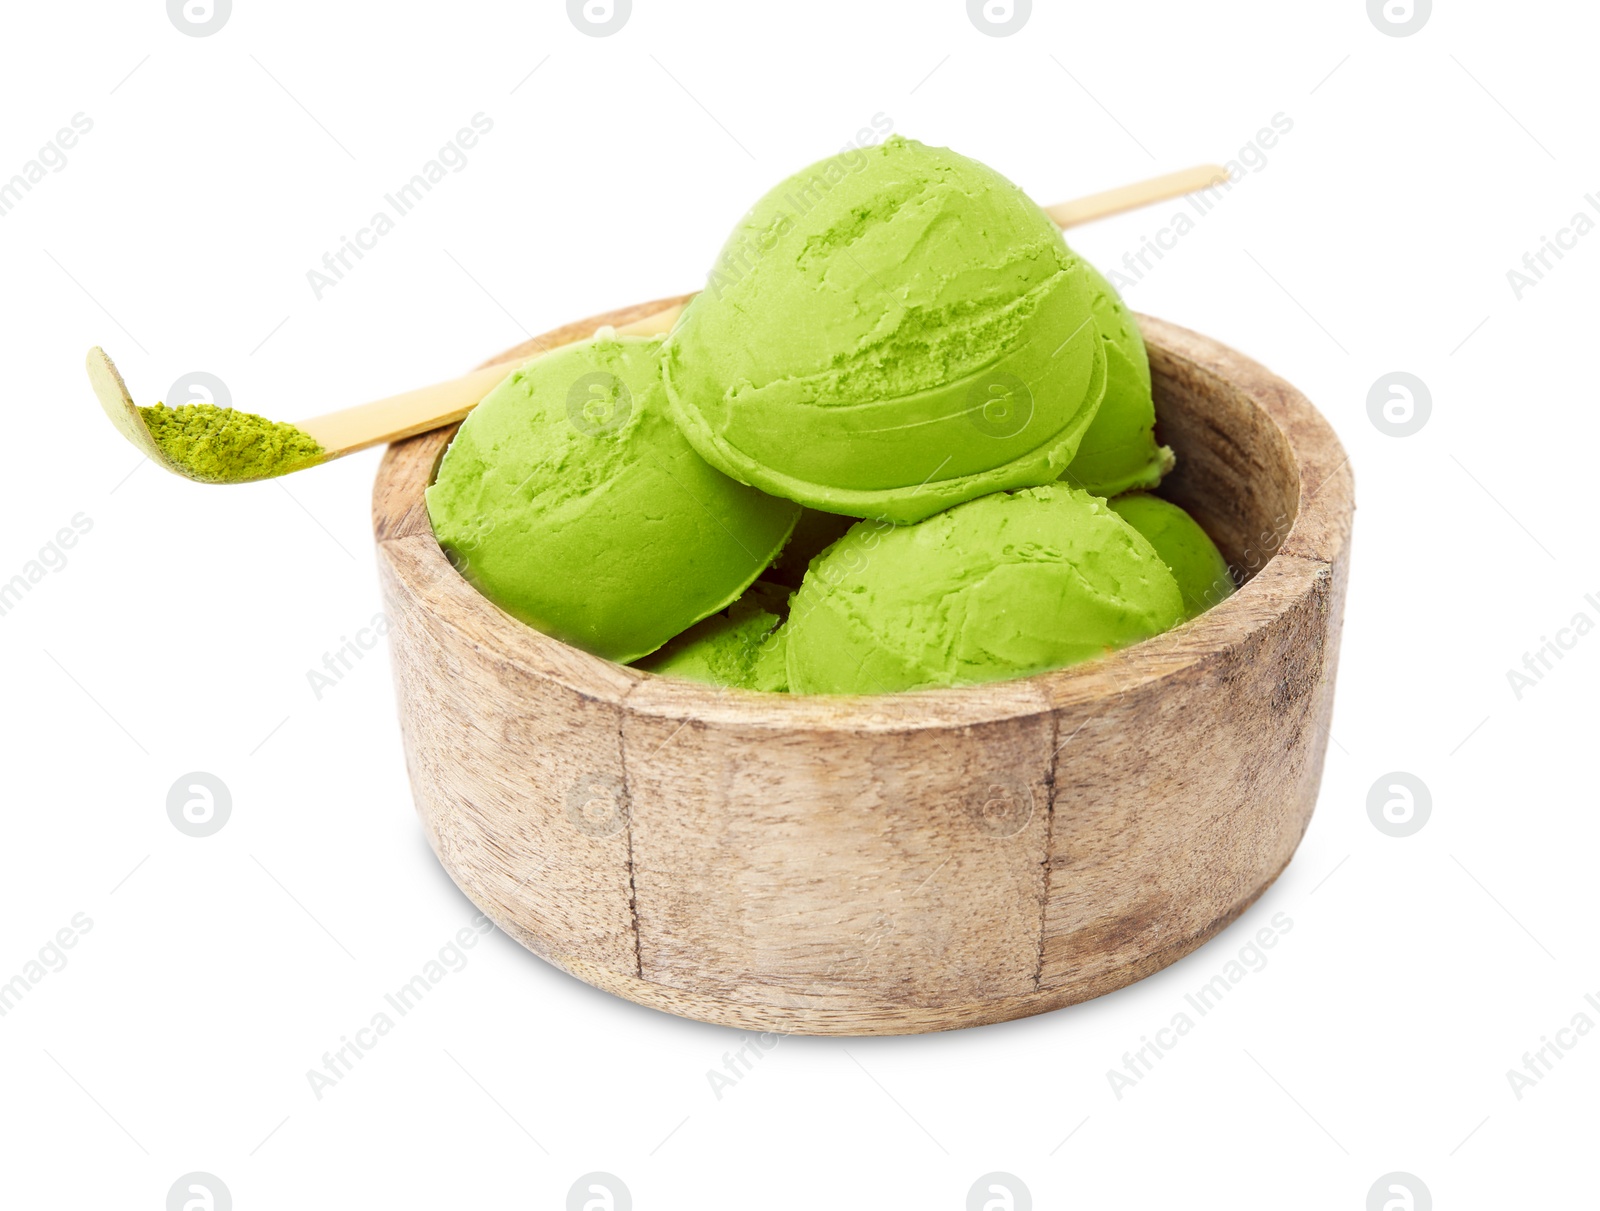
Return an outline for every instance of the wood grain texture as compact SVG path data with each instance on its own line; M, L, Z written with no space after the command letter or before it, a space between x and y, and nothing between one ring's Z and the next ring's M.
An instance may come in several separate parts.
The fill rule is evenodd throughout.
M655 676L605 662L531 630L488 603L456 574L432 537L421 498L451 434L432 433L392 446L377 477L374 514L406 753L417 806L434 852L469 897L529 949L594 986L668 1012L746 1029L848 1035L941 1030L1015 1018L1098 996L1147 975L1196 948L1254 902L1290 860L1312 814L1325 752L1348 562L1354 491L1346 456L1324 421L1297 391L1250 360L1206 338L1143 316L1163 436L1180 460L1164 491L1201 518L1245 583L1231 599L1172 632L1090 664L1000 685L858 698L766 696ZM670 298L578 322L501 355L490 364L647 317L680 301Z

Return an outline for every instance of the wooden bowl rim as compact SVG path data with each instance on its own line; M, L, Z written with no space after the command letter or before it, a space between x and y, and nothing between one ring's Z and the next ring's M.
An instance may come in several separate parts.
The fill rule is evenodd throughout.
M1348 540L1353 514L1353 480L1348 458L1328 423L1302 393L1255 361L1205 336L1141 313L1139 322L1153 359L1170 358L1242 397L1270 418L1298 478L1296 517L1254 574L1231 598L1172 631L1093 661L1020 679L964 687L857 696L793 696L720 688L622 666L563 643L513 618L479 593L456 572L433 536L422 495L455 429L436 430L390 446L377 474L373 503L374 538L405 590L426 609L434 622L462 633L513 667L607 706L693 723L793 730L864 732L976 726L1108 699L1213 658L1253 640L1312 591L1317 580L1327 576ZM559 344L585 338L602 325L620 326L687 300L682 295L617 309L562 326L488 359L484 366L519 360Z

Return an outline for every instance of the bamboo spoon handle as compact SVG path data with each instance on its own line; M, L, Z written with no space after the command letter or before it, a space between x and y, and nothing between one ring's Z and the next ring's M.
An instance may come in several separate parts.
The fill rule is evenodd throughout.
M477 403L515 368L507 362L478 369L464 376L298 422L297 427L317 441L332 458L460 422Z
M527 360L496 362L464 376L299 422L297 427L317 441L332 457L395 441L461 421L491 389ZM680 303L614 329L621 336L654 336L668 333L685 305Z
M320 462L460 422L482 398L521 363L508 361L481 368L461 377L298 422L297 427L324 448ZM1228 179L1227 169L1214 165L1203 165L1045 208L1048 215L1061 228L1076 226L1220 184ZM98 346L88 354L88 373L102 406L118 430L148 456L178 474L196 478L188 468L171 460L157 445L114 364ZM670 332L685 304L680 303L615 329L621 335L654 336Z
M1218 165L1200 165L1173 173L1124 186L1046 208L1046 212L1059 227L1069 228L1179 197L1224 183L1229 179L1228 170Z

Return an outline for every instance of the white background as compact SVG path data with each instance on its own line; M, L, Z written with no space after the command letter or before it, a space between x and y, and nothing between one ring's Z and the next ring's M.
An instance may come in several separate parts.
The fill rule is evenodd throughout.
M1505 1073L1600 995L1594 938L1596 634L1517 699L1506 673L1580 611L1600 623L1593 492L1596 232L1518 300L1506 273L1600 194L1592 60L1600 19L1586 3L1442 2L1417 35L1386 37L1357 0L1039 4L1014 36L981 34L959 0L670 3L642 0L615 36L585 36L555 0L424 4L238 0L220 33L184 36L157 0L6 6L0 37L0 182L82 112L94 127L0 222L0 319L8 442L0 581L18 573L78 513L93 527L1 622L6 828L0 863L0 982L17 974L79 912L94 925L0 1022L4 1205L160 1208L180 1173L216 1174L240 1207L561 1207L580 1173L615 1173L641 1208L961 1207L980 1173L1014 1173L1040 1208L1142 1206L1361 1208L1380 1174L1414 1173L1439 1207L1593 1206L1599 1030L1518 1100ZM382 648L317 700L306 673L380 610L366 510L376 451L278 484L203 489L144 464L103 420L81 371L84 350L104 343L145 403L191 370L219 375L239 406L289 420L451 376L530 334L609 307L695 288L732 223L766 187L887 115L896 131L986 160L1047 203L1237 152L1280 112L1294 130L1127 295L1132 305L1234 343L1298 384L1328 416L1352 455L1360 507L1333 738L1318 812L1291 868L1235 926L1196 953L1133 988L1045 1017L947 1035L870 1041L785 1039L719 1101L706 1076L742 1038L614 1000L546 966L496 932L320 1101L305 1077L475 915L427 850L410 802ZM306 273L480 111L495 124L468 160L319 301ZM1279 912L1294 928L1228 998L1120 1100L1106 1077ZM167 821L168 787L195 769L223 778L234 802L226 828L197 841ZM1368 420L1368 388L1397 368L1426 381L1434 410L1419 434L1396 439ZM1368 788L1397 769L1431 788L1432 818L1414 837L1389 838L1367 819ZM1175 204L1075 233L1074 244L1108 269L1169 221Z

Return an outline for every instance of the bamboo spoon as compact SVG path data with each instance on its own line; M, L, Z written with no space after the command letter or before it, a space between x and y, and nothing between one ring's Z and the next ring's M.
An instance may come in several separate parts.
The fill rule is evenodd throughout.
M287 469L300 470L374 446L398 440L460 422L484 396L518 366L509 362L478 369L464 376L298 422L296 427L323 447L320 458ZM1046 208L1046 213L1063 229L1168 200L1220 184L1228 179L1227 169L1214 165L1202 165ZM120 433L151 460L179 475L207 483L191 469L170 457L156 442L116 366L98 345L87 353L88 378L106 414ZM619 334L649 336L668 333L684 307L681 303L616 329Z

